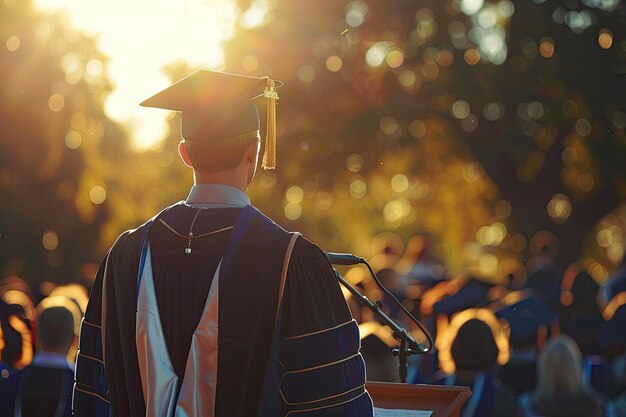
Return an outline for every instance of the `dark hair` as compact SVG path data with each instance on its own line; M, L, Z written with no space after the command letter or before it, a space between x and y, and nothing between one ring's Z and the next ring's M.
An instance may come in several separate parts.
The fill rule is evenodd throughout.
M74 335L74 321L72 313L66 308L61 306L48 307L40 313L39 320L39 338L44 350L67 351L72 343Z
M241 163L246 151L252 142L259 138L259 131L257 130L233 137L214 141L204 142L185 140L185 144L187 152L194 168L198 172L212 173L232 169L236 167Z
M499 350L495 340L491 329L488 324L478 318L473 318L464 323L459 329L451 346L451 354L457 370L480 371L485 371L495 365L498 357Z

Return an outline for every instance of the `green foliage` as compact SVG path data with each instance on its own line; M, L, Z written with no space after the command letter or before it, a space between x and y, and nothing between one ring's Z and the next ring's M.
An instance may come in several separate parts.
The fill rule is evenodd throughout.
M485 2L485 8L514 7L514 14L498 13L496 23L506 35L507 57L498 65L491 63L471 28L480 26L479 15L464 15L458 1L369 1L278 2L261 27L241 33L228 47L228 70L273 75L287 84L281 93L279 173L272 182L274 199L258 204L271 210L292 183L333 195L332 216L315 217L316 192L305 193L302 218L293 224L339 249L365 250L368 241L380 230L395 230L404 237L425 231L435 235L444 243L439 251L453 267L462 265L462 245L477 241L477 233L484 225L505 222L508 234L496 247L523 259L525 251L510 240L527 241L539 230L550 229L563 240L560 262L565 264L579 258L595 246L595 224L624 201L626 143L623 128L626 55L623 8L610 11L586 9L577 3ZM405 175L413 186L419 182L428 186L426 199L404 194L409 207L399 223L385 216L387 204L400 196L391 192L389 183L395 174ZM351 176L344 163L351 153L360 155L364 162L358 174L371 192L359 199L346 196ZM584 31L564 24L567 7L577 8L595 18L595 24ZM611 33L613 45L606 50L599 46L599 34ZM511 208L501 218L494 206L500 200ZM377 183L387 184L386 193L370 186Z

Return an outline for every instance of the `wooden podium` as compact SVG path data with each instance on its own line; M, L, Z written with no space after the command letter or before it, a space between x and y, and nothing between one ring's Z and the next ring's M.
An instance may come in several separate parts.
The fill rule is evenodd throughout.
M471 391L469 387L410 384L375 382L366 382L366 388L372 397L375 407L387 408L425 410L433 411L432 417L460 417L460 410L462 406L471 395Z

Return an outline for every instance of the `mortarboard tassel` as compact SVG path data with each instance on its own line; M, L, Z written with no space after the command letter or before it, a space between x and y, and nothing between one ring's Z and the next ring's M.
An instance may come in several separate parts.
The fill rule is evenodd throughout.
M263 96L267 98L267 116L266 137L265 150L262 165L263 169L275 169L276 165L276 103L279 98L275 86L274 80L268 78L268 85L264 91Z

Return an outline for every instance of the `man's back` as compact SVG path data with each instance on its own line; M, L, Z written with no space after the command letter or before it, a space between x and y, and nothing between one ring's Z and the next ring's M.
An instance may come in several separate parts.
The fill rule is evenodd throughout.
M250 205L245 191L256 174L261 144L259 114L253 100L261 96L267 100L268 119L262 168L273 169L276 165L276 88L282 84L267 77L252 77L200 69L144 101L143 106L182 111L179 153L185 165L193 169L195 185L186 201L169 208L139 228L121 235L100 265L81 330L74 400L76 416L124 416L169 415L235 417L287 415L292 412L357 416L373 415L371 400L365 389L365 366L361 354L358 327L351 317L331 266L321 250L295 233L287 232Z
M119 415L143 415L147 403L141 389L141 373L134 357L137 347L134 342L138 271L144 268L141 262L141 235L147 235L151 254L151 269L160 320L169 358L184 392L184 372L189 359L193 335L206 304L211 282L218 265L228 270L219 286L219 362L217 374L216 415L254 415L266 392L270 392L274 406L285 410L303 407L286 399L278 380L268 382L268 366L277 360L278 351L270 352L272 345L286 339L325 331L351 322L351 317L331 268L320 249L306 240L284 231L253 208L221 208L203 209L180 203L166 211L145 230L139 229L120 238L109 253L107 273L101 268L101 280L105 282L106 306L93 301L94 312L107 311L105 323L110 346L106 368L112 401L119 410ZM364 393L364 368L359 362L357 333L355 346L346 365L355 378L339 385L332 394L346 403ZM87 310L87 329L94 329L99 325ZM280 287L283 292L281 319L277 321ZM182 238L190 229L195 230L189 254L189 240ZM246 215L250 218L247 227L228 228L241 222ZM283 288L279 281L280 271L287 271ZM89 352L79 355L79 363L88 361ZM94 348L81 340L81 350ZM291 240L293 245L286 256L285 251ZM78 388L86 391L78 379ZM368 396L366 406L372 406ZM238 245L231 243L240 238ZM341 338L339 334L330 337Z

